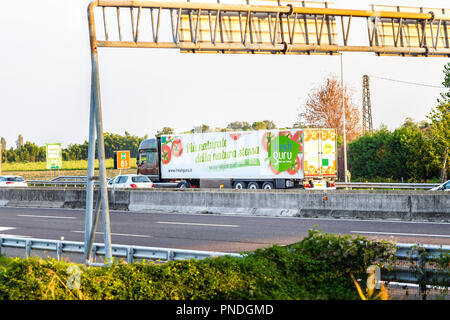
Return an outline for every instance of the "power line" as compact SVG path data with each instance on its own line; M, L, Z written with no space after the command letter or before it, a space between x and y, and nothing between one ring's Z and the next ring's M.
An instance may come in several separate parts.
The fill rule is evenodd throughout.
M427 84L412 82L400 80L381 77L370 75L370 77L379 79L384 80L396 82L408 84L412 85L416 85L420 86L436 88L443 89L447 89L446 87L442 86L431 85Z

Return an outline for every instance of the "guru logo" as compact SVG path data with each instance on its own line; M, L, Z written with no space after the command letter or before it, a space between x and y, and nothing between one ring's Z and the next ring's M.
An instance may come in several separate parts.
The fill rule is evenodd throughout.
M269 155L269 160L272 167L276 170L280 172L288 170L294 162L298 154L300 145L286 136L282 135L271 140L268 151Z

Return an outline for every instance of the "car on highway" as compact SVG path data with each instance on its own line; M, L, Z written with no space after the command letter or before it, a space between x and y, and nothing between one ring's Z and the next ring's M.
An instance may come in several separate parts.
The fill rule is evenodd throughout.
M134 174L122 174L124 175L119 175L110 180L107 184L108 188L128 188L145 189L154 188L154 184L148 177L144 175Z
M432 191L445 191L450 192L450 180L449 180L445 182L440 185L430 189Z
M23 177L14 175L1 175L0 178L0 187L26 187L28 186L27 182Z

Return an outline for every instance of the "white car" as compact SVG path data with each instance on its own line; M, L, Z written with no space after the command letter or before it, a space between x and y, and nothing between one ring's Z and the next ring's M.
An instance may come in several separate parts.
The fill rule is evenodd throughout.
M447 181L440 185L436 187L429 189L432 191L445 191L450 192L450 180Z
M0 187L27 187L28 185L24 178L20 176L10 175L4 175L0 176Z
M154 186L153 182L145 175L131 174L124 174L115 177L108 182L108 188L131 188L144 189L153 188Z

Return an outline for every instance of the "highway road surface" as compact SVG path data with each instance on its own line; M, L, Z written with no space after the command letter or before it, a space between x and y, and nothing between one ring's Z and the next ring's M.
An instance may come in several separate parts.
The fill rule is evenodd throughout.
M352 235L359 234L368 238L386 239L406 243L439 244L450 245L450 223L424 222L389 221L307 218L196 214L187 214L110 211L112 244L134 245L211 251L234 252L249 251L274 244L284 245L297 242L307 235L309 229L315 228L326 233L347 234ZM84 210L70 209L56 209L0 207L0 234L4 236L25 237L60 240L59 239L84 242ZM103 233L100 219L95 241L103 244Z

